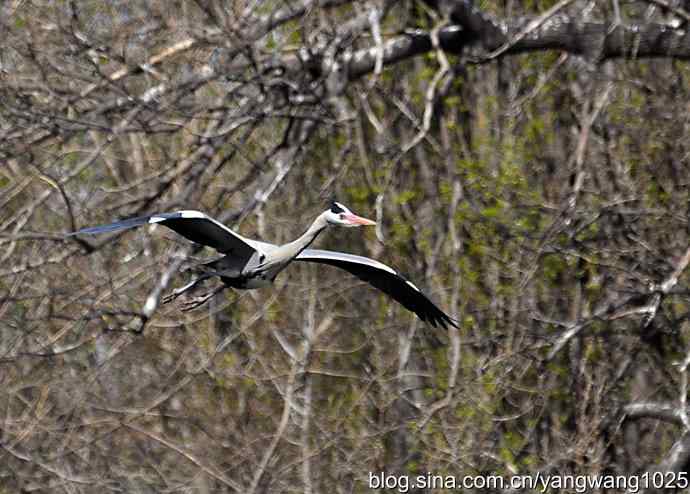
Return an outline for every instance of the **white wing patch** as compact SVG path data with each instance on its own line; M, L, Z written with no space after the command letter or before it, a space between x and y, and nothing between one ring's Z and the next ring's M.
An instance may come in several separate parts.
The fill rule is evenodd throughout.
M203 213L199 211L191 210L183 210L179 212L182 218L207 218L211 220L215 223L221 224L220 223L214 220ZM223 227L227 229L228 228L223 225Z
M164 221L168 218L166 218L158 216L151 216L153 217L149 218L148 223L153 224Z
M421 290L410 281L408 280L406 280L407 284L409 285L418 292L422 293L421 292Z
M384 270L391 273L392 274L397 276L398 274L395 270L388 266L382 263L375 261L372 264L380 269Z

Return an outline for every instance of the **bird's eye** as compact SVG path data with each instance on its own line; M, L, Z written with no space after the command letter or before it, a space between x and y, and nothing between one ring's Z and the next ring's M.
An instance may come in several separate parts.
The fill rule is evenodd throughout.
M345 219L345 215L342 213L338 215L339 219L341 219L341 220Z

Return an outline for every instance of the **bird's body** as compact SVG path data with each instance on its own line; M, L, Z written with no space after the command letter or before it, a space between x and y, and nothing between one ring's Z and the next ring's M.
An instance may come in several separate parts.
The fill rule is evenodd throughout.
M330 225L352 227L376 224L375 222L355 215L341 204L334 202L329 210L322 212L300 238L280 246L246 238L234 232L216 220L198 211L189 210L138 217L100 226L80 230L71 234L93 234L135 227L146 224L162 224L194 242L211 247L223 256L200 265L200 276L184 286L175 290L165 301L170 301L211 277L218 276L225 286L240 289L255 289L271 285L281 271L294 261L313 262L332 265L348 271L386 293L422 319L432 325L445 327L449 324L457 327L455 322L432 302L413 284L401 276L392 268L382 263L362 256L308 248L318 235ZM193 307L199 306L220 290L216 290Z

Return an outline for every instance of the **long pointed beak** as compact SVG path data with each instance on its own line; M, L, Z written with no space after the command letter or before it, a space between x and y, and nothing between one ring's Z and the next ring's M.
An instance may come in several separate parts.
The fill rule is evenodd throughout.
M352 214L347 214L345 217L348 222L353 225L364 226L371 226L376 225L376 222L372 220Z

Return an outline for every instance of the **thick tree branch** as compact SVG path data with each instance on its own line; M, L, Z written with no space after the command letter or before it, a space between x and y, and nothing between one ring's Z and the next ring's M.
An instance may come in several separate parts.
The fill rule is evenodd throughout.
M652 418L682 426L683 425L682 414L681 410L675 405L667 403L642 402L631 403L623 407L623 412L627 419Z
M560 15L552 18L528 33L505 50L504 54L522 54L535 51L556 50L602 60L614 58L634 59L656 57L667 57L690 60L690 31L676 30L660 24L650 24L612 27L608 24L583 22L566 15ZM430 33L418 29L390 39L383 46L382 65L390 65L431 51L433 46ZM354 52L349 59L348 65L350 78L355 79L374 71L379 51L377 46ZM466 26L454 25L439 30L439 45L445 52L460 53L470 40ZM511 39L512 35L498 36L496 31L485 30L478 34L487 35L473 40L489 51L497 50ZM512 26L509 31L518 35L519 29Z
M616 58L633 59L655 57L666 57L682 59L690 59L690 33L684 30L677 30L665 25L651 23L625 26L621 25L611 28L610 24L579 21L568 15L561 15L552 18L513 46L507 53L523 53L551 49L562 50L570 53L592 57L601 60Z

